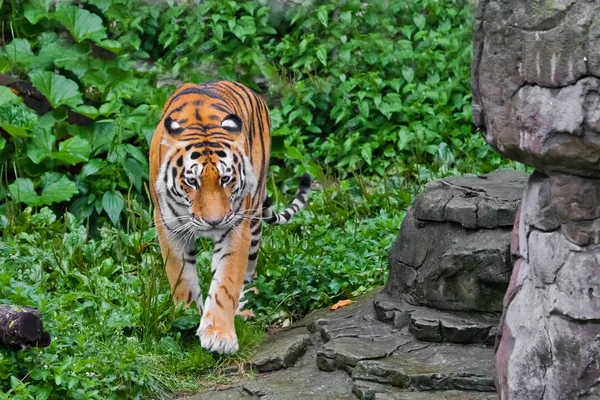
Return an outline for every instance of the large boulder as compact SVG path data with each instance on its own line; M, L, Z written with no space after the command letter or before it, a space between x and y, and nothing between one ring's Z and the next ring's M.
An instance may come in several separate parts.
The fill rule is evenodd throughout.
M548 172L553 171L600 177L600 104L598 90L600 71L600 48L597 44L600 37L600 5L597 1L577 0L538 1L509 0L499 1L481 0L478 7L472 71L473 105L474 122L481 128L488 143L505 156L528 164Z
M498 1L482 0L478 6L472 73L474 121L481 129L487 142L505 156L527 163L537 168L528 183L512 238L512 251L516 261L504 302L495 355L495 378L499 397L503 399L600 399L600 389L600 238L600 96L598 92L600 76L600 2L587 0L514 0Z
M512 264L509 250L510 234L516 212L528 175L517 171L505 169L483 176L466 176L441 179L428 184L417 198L403 221L399 235L389 254L390 274L385 290L391 297L403 300L412 305L422 305L445 310L489 312L501 312L503 296L508 285Z
M518 257L505 301L505 311L500 325L496 351L496 386L505 399L600 399L600 299L600 180L566 175L547 175L537 172L531 176L514 231L513 251Z

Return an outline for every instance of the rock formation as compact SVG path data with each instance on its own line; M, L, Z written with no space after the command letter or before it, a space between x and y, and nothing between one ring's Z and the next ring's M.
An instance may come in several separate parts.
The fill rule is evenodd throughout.
M194 399L242 399L259 397L263 399L328 399L351 398L353 393L362 399L434 400L438 399L491 400L496 397L493 379L493 347L502 308L502 297L508 286L512 265L509 248L511 228L528 175L510 170L501 170L487 175L447 178L430 183L418 197L406 216L389 257L390 275L385 289L335 311L325 309L317 311L285 331L271 336L251 361L261 377L203 394Z
M495 352L497 390L501 399L600 399L600 197L600 97L598 91L600 76L600 4L594 1L572 0L541 2L532 0L482 1L478 5L472 76L474 120L480 127L487 142L503 155L536 167L536 171L529 179L512 235L511 249L516 262L504 301L504 310Z

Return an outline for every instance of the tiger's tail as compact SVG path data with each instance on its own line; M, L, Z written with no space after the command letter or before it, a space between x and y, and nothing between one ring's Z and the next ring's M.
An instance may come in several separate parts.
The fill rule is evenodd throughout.
M284 224L290 221L292 217L306 206L311 189L311 178L309 174L305 172L300 179L300 185L290 206L280 213L275 213L271 207L271 203L270 198L266 197L263 206L263 211L262 216L267 223L274 225L279 225Z

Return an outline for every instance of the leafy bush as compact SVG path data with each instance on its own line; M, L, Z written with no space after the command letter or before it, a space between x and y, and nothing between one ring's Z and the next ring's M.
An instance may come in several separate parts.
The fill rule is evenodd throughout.
M158 11L148 7L139 8L136 2L86 2L88 9L61 2L53 10L48 1L4 3L1 15L6 16L4 36L14 37L0 52L0 71L25 79L47 99L48 105L37 106L40 117L7 87L0 87L0 126L4 133L0 142L0 164L4 165L4 177L10 184L0 190L0 200L10 197L28 206L40 206L69 201L70 211L79 216L89 216L93 213L105 212L113 223L117 223L125 204L124 194L133 189L133 195L143 194L143 183L148 177L147 152L148 144L160 115L160 108L175 86L165 86L156 90L156 73L148 66L149 56L142 46L146 37L157 30ZM29 93L30 89L23 89L23 81L10 85L16 93Z
M107 226L101 229L99 238L91 238L82 222L67 213L61 220L46 206L34 215L29 208L19 215L10 234L0 239L0 303L29 304L39 308L47 331L53 336L49 348L39 349L34 348L24 352L0 351L0 394L1 399L65 399L125 399L166 397L166 393L198 389L198 376L205 377L224 362L239 360L263 334L262 326L236 323L242 350L240 355L219 360L202 349L195 333L200 318L196 310L184 310L173 306L157 243L155 229L150 227L150 215L138 204L129 202L128 217L131 233Z
M4 45L0 53L0 71L30 82L49 102L36 113L12 93L29 93L20 82L0 89L0 163L3 167L0 199L11 199L29 206L53 205L55 212L68 208L75 216L107 215L114 224L121 217L127 193L144 202L144 185L148 177L147 148L162 107L175 85L156 86L160 82L230 79L243 82L266 97L273 115L273 169L279 181L307 169L317 175L321 165L344 177L357 170L366 175L398 175L423 182L436 176L469 172L489 172L503 163L474 131L470 119L469 69L471 53L471 2L464 0L365 3L358 0L311 2L290 8L285 18L277 15L267 2L226 2L210 0L195 4L147 4L139 0L90 0L76 4L38 0L3 2L0 15ZM4 227L10 215L7 204L0 211Z
M33 398L87 398L91 399L156 398L169 393L195 390L223 365L243 359L262 335L264 324L295 320L312 310L329 305L338 299L356 296L383 284L387 272L386 250L395 238L402 216L398 211L409 203L412 192L400 187L400 182L387 180L385 184L372 184L359 178L330 184L323 177L324 189L314 194L308 209L287 225L265 229L259 264L258 293L249 295L249 302L258 319L250 324L236 321L238 335L241 342L241 355L217 359L203 350L194 334L200 318L195 310L185 310L173 306L150 216L145 207L134 201L127 202L126 210L128 233L107 223L100 229L98 237L90 237L86 225L68 213L59 219L47 206L32 214L30 207L18 215L0 241L0 303L24 304L39 307L46 329L52 334L52 344L47 348L24 352L0 351L0 391L6 394L0 398L22 399ZM207 241L199 241L197 259L205 294L211 279L209 269L212 247Z

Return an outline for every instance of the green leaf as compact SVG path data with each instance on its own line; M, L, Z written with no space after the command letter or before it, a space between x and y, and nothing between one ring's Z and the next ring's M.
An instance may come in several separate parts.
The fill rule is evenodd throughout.
M369 110L370 112L369 103L366 101L361 101L358 106L360 112L362 116L364 116L366 119L369 115Z
M98 109L92 106L86 105L82 105L77 107L72 111L87 117L91 119L93 119L97 118L100 114Z
M4 138L0 137L0 151L4 149L6 142L6 140Z
M366 162L367 162L367 164L371 165L372 161L372 151L370 147L371 146L366 146L361 149L361 154Z
M39 126L34 129L31 141L27 147L27 155L35 164L39 164L43 160L51 155L56 140L55 136L51 133L51 129L44 129Z
M83 166L80 173L80 176L85 177L87 177L93 175L99 171L102 167L104 162L100 159L95 158L90 160L85 164Z
M326 9L322 8L320 8L317 12L317 17L323 26L326 28L328 27L328 14Z
M81 94L76 83L75 82L64 77L47 71L37 71L29 73L29 76L34 86L44 95L54 109L64 104L65 105L74 108L83 103Z
M20 99L17 95L13 93L11 89L5 86L0 86L0 105L14 101Z
M102 21L100 17L84 9L71 5L70 5L59 8L56 14L57 20L71 33L77 42L80 42L86 39L89 39L97 43L99 43L107 37Z
M24 3L24 16L31 24L35 24L48 15L48 11L50 7L50 0L30 0Z
M127 158L123 164L123 168L128 177L130 182L135 186L138 191L141 191L142 187L142 178L148 178L148 176L138 161L132 158Z
M9 191L14 199L19 202L25 203L28 206L35 206L40 205L40 198L35 191L33 181L27 178L17 178L13 183L9 185Z
M425 17L421 14L416 14L413 16L413 20L416 26L421 30L425 27L426 21Z
M7 131L12 137L26 137L30 136L30 133L38 122L38 117L35 112L22 103L6 103L0 106L0 127Z
M7 57L12 63L24 66L24 67L29 68L34 65L36 61L36 57L31 50L31 46L28 40L24 39L17 38L12 40L9 44L5 46L5 53Z
M47 205L64 201L70 200L72 196L78 193L78 189L75 183L62 174L55 172L46 172L41 179L42 192L41 199L42 204Z
M291 146L290 146L285 149L285 153L286 157L293 159L300 160L300 161L304 159L304 155L303 154L300 150L295 147Z
M213 29L213 33L215 38L219 41L222 41L223 39L223 29L221 25L220 24L216 24Z
M59 151L52 154L52 158L63 162L70 165L74 165L88 160L91 153L91 145L87 140L79 136L75 136L64 141L59 144Z
M100 47L110 51L117 54L122 50L122 46L120 42L115 40L103 40L97 45Z
M413 81L414 77L414 71L411 67L405 66L402 70L402 74L407 83L411 83Z
M121 213L124 207L125 202L121 193L113 191L105 192L102 199L102 206L104 210L108 215L113 224L117 225Z
M325 66L327 66L327 52L324 47L319 47L316 52L317 57L321 63Z

